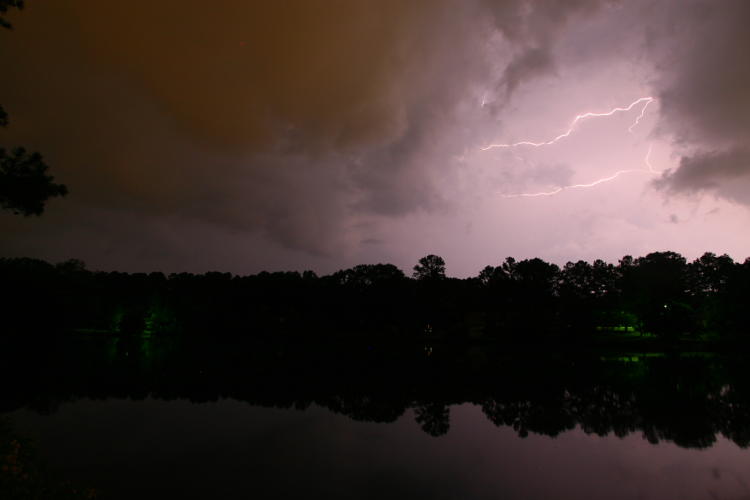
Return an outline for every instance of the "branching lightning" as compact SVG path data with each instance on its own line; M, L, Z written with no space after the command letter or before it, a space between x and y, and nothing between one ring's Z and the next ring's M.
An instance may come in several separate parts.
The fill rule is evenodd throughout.
M646 155L644 159L644 163L647 165L649 172L656 174L660 174L664 171L660 170L656 170L650 162L650 157L652 150L652 145L649 145L649 147Z
M650 161L652 146L649 146L647 153L644 159L644 163L649 168L627 169L620 170L611 175L589 183L576 184L558 187L553 190L544 192L509 194L501 195L506 198L529 197L552 196L558 194L564 190L584 188L590 188L600 184L612 181L624 174L638 172L659 175L662 171L654 169Z
M520 146L532 146L536 148L543 146L550 146L558 141L567 137L571 134L579 122L588 118L596 118L604 116L611 116L617 113L627 112L642 103L646 103L638 116L630 127L628 127L628 132L633 132L633 128L640 122L646 112L646 108L655 100L653 97L642 97L632 102L627 106L623 108L615 108L611 109L605 113L594 113L592 112L584 113L575 117L566 131L554 138L547 141L540 142L524 141L516 142L509 144L491 144L480 149L484 151L497 148L514 148Z
M538 147L549 146L571 135L579 122L588 118L601 117L608 117L620 112L626 112L643 103L639 114L628 128L628 132L632 134L634 129L644 117L648 106L656 99L648 96L639 98L625 107L617 107L605 112L587 112L576 116L572 121L566 131L551 139L543 142L523 141L505 144L493 144L480 148L481 152L497 148L514 148L522 146ZM582 183L558 187L550 191L529 193L507 194L502 196L506 198L552 196L566 190L573 189L590 188L616 179L624 174L637 172L653 174L658 174L662 172L655 169L650 162L652 147L650 145L643 161L647 168L625 169L616 171L614 174L601 178L589 183ZM517 159L521 158L514 154Z
M652 97L642 97L630 103L627 107L616 107L607 112L589 112L577 115L573 120L566 131L550 140L541 142L523 141L506 144L491 144L479 149L485 151L497 148L513 148L521 146L526 146L539 147L551 145L571 135L579 122L588 118L611 116L619 112L626 112L631 110L638 105L645 102L641 112L634 122L627 130L632 133L633 128L638 125L645 113L646 108L656 99Z
M646 100L646 103L641 110L640 114L638 116L631 126L628 128L628 132L632 134L633 129L638 125L643 118L648 107L654 100L654 99L650 97L649 97L639 99L641 100Z

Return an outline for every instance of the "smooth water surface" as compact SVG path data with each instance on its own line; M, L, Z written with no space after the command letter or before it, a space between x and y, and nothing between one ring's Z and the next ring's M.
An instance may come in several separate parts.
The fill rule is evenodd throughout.
M597 498L625 499L706 498L738 499L750 497L750 453L725 439L704 450L683 449L671 443L652 445L638 435L598 437L574 429L555 438L533 435L521 439L511 428L497 428L488 421L477 406L465 404L451 408L452 432L437 438L422 432L408 413L389 424L357 422L315 406L303 411L254 407L234 400L195 404L184 401L115 400L101 401L82 400L63 406L49 417L24 409L9 415L19 431L33 437L51 465L68 479L95 487L107 497L118 499L147 498L480 498L567 498L574 499Z
M105 349L76 347L44 357L45 370L30 370L24 387L3 392L1 417L9 421L15 433L32 439L42 460L62 478L98 489L101 498L339 498L540 499L544 498L735 499L750 498L750 419L743 360L729 361L717 356L637 355L535 356L527 352L503 355L454 349L447 351L374 354L374 348L325 352L258 349L253 356L242 350L186 352L110 347Z

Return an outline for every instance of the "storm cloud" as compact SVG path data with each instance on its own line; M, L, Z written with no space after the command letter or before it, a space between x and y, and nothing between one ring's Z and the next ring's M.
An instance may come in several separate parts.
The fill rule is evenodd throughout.
M528 79L553 69L550 47L561 18L583 11L594 2L560 2L551 11L545 2L374 1L274 2L163 0L137 12L127 3L78 0L67 2L34 2L14 19L17 31L3 34L4 65L16 68L1 90L14 122L6 140L34 145L45 152L59 176L72 187L72 197L93 207L116 208L202 219L242 231L260 231L288 247L326 253L347 244L348 229L358 215L397 216L420 210L442 210L451 204L439 187L450 178L449 159L474 145L487 116L476 111L476 93L504 82L509 92ZM499 35L509 59L495 61L490 39Z
M304 253L309 262L341 263L353 252L378 260L392 257L377 250L398 234L387 231L408 218L456 219L476 199L533 187L591 181L601 174L593 168L632 168L631 164L610 167L598 156L555 157L557 150L534 166L509 154L477 156L477 151L510 128L507 118L537 83L585 87L586 81L565 81L594 67L599 74L611 71L610 61L633 60L659 104L659 126L654 136L670 139L682 160L658 181L662 196L707 190L744 203L750 129L750 64L744 53L750 42L742 21L749 18L750 8L742 1L626 2L595 0L548 1L512 0L289 0L277 2L162 0L139 10L129 3L74 0L59 2L36 0L9 16L15 30L0 30L0 61L8 70L0 81L0 100L11 121L0 133L1 144L42 151L57 180L70 186L70 195L39 220L22 222L0 215L0 252L94 259L100 268L129 262L124 248L138 241L131 261L161 266L170 259L192 269L200 262L220 262L224 253L203 243L211 238L251 255L266 255L281 267ZM565 105L551 96L552 105L533 107L528 122L535 135L539 124L557 135L547 116ZM612 96L601 106L620 105L639 95L611 84ZM589 96L580 91L563 119L590 108ZM492 227L472 220L454 223L459 227ZM571 139L566 147L582 149L585 141Z
M657 74L654 80L661 103L661 133L672 135L681 154L679 166L659 181L658 185L673 192L690 192L709 189L720 195L746 204L750 203L750 156L747 151L750 140L750 73L750 31L746 28L750 13L750 3L739 0L726 0L720 2L702 1L670 2L647 13L653 16L649 33L649 49L655 56Z

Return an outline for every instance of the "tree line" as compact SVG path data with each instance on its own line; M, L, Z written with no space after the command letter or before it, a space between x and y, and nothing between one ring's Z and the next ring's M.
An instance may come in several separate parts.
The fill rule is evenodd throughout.
M29 258L0 258L2 331L9 333L84 330L134 334L237 335L251 337L335 338L400 340L407 339L491 339L520 342L585 340L609 331L623 335L651 335L665 339L690 338L741 338L745 333L746 304L750 298L750 258L739 264L726 255L705 254L691 263L675 252L657 252L636 258L625 256L615 265L601 260L569 262L561 268L538 258L517 261L509 257L497 266L486 266L477 276L461 279L446 276L445 260L433 254L421 258L409 276L392 264L364 264L319 277L315 272L263 272L245 277L219 272L199 274L130 273L91 271L80 261L72 260L56 264Z

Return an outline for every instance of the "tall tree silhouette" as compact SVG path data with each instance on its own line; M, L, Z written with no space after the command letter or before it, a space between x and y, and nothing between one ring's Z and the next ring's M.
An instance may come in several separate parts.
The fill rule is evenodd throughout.
M0 148L0 208L25 216L42 214L47 200L53 197L66 195L68 191L66 186L61 184L55 184L52 176L47 175L48 166L44 162L40 153L28 153L22 148L16 148L7 153L4 148ZM24 5L23 0L0 0L0 27L8 29L12 28L11 24L3 16L12 8L22 9ZM8 116L4 109L0 106L0 127L6 127L9 121Z
M646 330L661 336L675 336L695 329L690 323L693 315L689 303L687 290L688 280L686 259L678 253L667 251L665 252L654 252L635 260L632 265L621 260L620 271L623 282L624 301L641 319Z
M445 278L445 261L439 256L430 254L420 259L418 264L413 267L413 278L420 280L436 280Z

